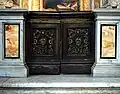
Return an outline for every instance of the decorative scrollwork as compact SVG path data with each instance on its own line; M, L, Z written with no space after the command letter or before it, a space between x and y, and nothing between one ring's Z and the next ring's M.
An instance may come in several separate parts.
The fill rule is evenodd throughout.
M88 52L89 54L89 50L88 35L88 29L82 28L69 28L68 31L68 56L87 56Z
M33 35L33 40L32 45L33 45L32 49L34 57L35 56L49 56L47 55L53 56L54 55L54 51L55 37L55 29L51 29L43 28L42 29L38 29L36 30L35 28L35 30L32 35Z

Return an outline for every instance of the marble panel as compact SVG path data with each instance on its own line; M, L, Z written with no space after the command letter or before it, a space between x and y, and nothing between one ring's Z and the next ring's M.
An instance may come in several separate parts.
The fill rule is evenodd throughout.
M19 45L19 31L20 29L18 24L13 24L15 25L11 24L5 24L4 26L5 30L4 28L4 35L5 33L4 37L5 41L4 42L5 46L4 51L4 57L7 58L19 58L19 52L20 54Z
M101 43L102 41L101 46L101 57L103 58L107 57L111 58L109 57L113 58L112 57L114 58L116 55L115 56L116 52L116 39L115 41L116 37L117 36L115 36L117 31L116 30L116 26L114 25L101 25Z

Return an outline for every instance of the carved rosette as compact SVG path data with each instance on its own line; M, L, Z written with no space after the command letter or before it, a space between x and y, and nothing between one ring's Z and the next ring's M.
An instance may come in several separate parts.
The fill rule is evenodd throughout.
M35 56L52 56L56 53L54 53L54 49L55 45L54 47L55 41L55 29L48 29L42 28L44 29L38 29L34 31L36 32L33 32L33 40L32 45L33 45L32 49L34 57Z
M72 29L68 29L68 56L87 56L87 55L89 51L88 35L88 29L82 29L70 28Z

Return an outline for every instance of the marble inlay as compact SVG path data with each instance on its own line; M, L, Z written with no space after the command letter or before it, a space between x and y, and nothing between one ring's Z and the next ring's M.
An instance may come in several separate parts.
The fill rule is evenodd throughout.
M111 26L107 25L108 26L102 25L102 29L101 27L102 31L101 30L102 35L102 50L101 57L115 57L115 25Z
M19 25L15 25L5 24L5 57L19 57Z

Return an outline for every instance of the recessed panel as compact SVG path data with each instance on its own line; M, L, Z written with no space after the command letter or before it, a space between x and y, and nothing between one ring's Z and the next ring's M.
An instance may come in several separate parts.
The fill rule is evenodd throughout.
M4 27L4 47L5 45L4 50L4 57L7 58L18 58L19 56L19 25L17 24L5 24Z
M115 58L116 56L116 25L101 25L101 58Z

